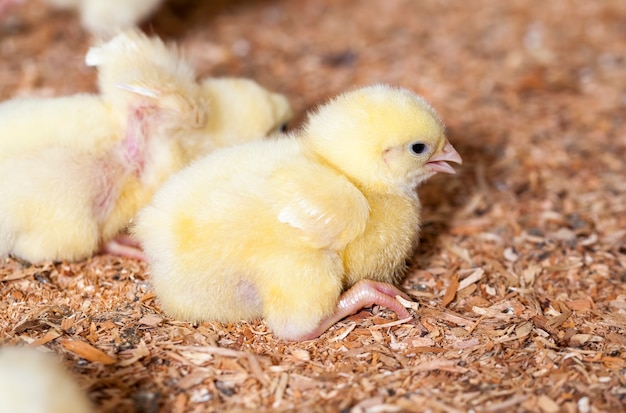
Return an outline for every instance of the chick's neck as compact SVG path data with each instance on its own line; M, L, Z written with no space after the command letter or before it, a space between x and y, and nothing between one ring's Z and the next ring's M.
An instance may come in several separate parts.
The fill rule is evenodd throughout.
M334 161L331 156L325 155L324 150L319 148L314 139L303 137L302 139L304 151L303 152L307 157L342 176L349 181L361 192L365 195L369 194L376 195L394 195L406 198L413 198L414 196L406 193L402 188L396 188L389 185L382 179L364 179L343 166L340 162ZM368 167L373 171L368 176L376 175L375 166Z

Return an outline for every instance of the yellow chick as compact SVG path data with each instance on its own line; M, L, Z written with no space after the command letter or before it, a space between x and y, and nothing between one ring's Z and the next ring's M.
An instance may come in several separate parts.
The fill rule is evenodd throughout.
M211 139L190 139L186 141L195 144L211 145L203 148L192 148L203 153L222 147L226 147L251 141L260 136L266 136L285 131L287 123L293 115L289 102L283 95L269 92L254 81L243 78L223 78L208 78L201 81L202 94L211 102L211 112L202 133L207 133L211 135Z
M87 66L96 67L98 71L98 84L101 96L113 107L122 111L130 104L129 100L139 95L149 99L159 100L172 105L189 106L196 104L201 95L194 70L182 56L176 45L166 45L159 37L150 37L136 29L128 29L108 41L92 46L84 57Z
M159 39L150 39L142 35L124 33L110 41L124 47L111 47L105 51L106 45L91 50L87 60L100 70L101 95L82 95L43 99L17 99L0 104L0 205L0 256L12 254L33 262L51 259L78 260L88 257L104 245L105 250L142 258L141 252L108 245L110 241L124 229L138 210L148 203L156 189L171 175L195 159L218 147L255 140L280 127L291 115L289 104L283 96L269 92L252 81L241 79L219 79L196 82L194 73L173 49L165 48Z
M171 108L175 113L187 113L188 120L178 119L175 125L179 129L171 128L166 132L169 137L184 136L181 140L191 158L220 147L243 143L275 132L283 128L292 116L290 104L283 95L270 92L252 80L241 78L207 78L196 83L194 72L175 47L165 45L158 37L151 38L137 30L127 30L102 45L91 47L86 56L87 65L97 67L99 87L102 97L121 113L121 123L126 119L129 105L135 103L136 95L143 95L146 101L155 100L160 108ZM196 108L209 106L210 115L198 112ZM201 117L201 127L189 127L198 123Z
M407 90L376 84L340 95L310 115L302 130L287 138L255 142L217 151L201 159L168 180L155 195L150 205L140 211L131 230L140 241L148 258L154 289L163 309L173 317L193 321L212 320L225 322L262 317L277 336L285 339L302 340L316 337L337 321L365 306L379 304L392 309L402 318L410 315L395 297L404 294L394 286L406 272L405 262L418 240L420 207L415 187L438 172L455 173L447 162L461 163L461 158L444 135L444 127L435 111L420 97Z
M53 356L31 348L19 347L5 347L0 350L0 413L87 413L93 411L90 401L71 376Z
M122 30L133 27L140 23L151 15L158 7L162 2L162 0L48 0L48 2L58 8L65 9L74 9L79 11L81 23L87 30L93 34L100 36L110 35Z

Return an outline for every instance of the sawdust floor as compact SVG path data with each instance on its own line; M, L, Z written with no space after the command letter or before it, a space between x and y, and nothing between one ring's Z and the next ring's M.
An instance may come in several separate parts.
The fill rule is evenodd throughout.
M367 309L337 325L317 340L296 344L275 340L262 322L194 325L173 320L160 313L144 263L99 255L85 262L28 266L8 258L0 264L0 326L3 343L35 343L59 353L101 412L169 412L285 410L366 412L441 411L617 412L626 409L626 122L626 2L574 0L451 1L279 0L273 1L172 2L143 27L183 45L201 75L245 75L289 96L299 116L325 98L356 85L384 82L408 87L424 95L444 115L450 138L465 160L456 177L436 177L418 191L424 203L422 240L403 288L420 304L411 321L393 325L394 316L384 309ZM54 11L40 1L30 0L0 21L0 99L26 95L49 96L95 90L94 73L81 63L90 40L71 13Z

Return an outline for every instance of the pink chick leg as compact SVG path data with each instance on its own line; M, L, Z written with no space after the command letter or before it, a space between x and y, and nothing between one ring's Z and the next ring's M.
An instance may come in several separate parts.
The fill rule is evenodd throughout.
M138 242L127 234L121 234L102 245L101 252L128 258L131 258L146 261L147 259Z
M394 297L399 296L410 301L410 299L406 294L391 284L369 280L362 280L346 291L340 296L337 307L333 313L322 320L316 329L302 337L302 340L308 340L316 338L337 322L346 317L359 311L360 309L374 305L379 305L387 308L395 312L400 320L411 316L404 306Z

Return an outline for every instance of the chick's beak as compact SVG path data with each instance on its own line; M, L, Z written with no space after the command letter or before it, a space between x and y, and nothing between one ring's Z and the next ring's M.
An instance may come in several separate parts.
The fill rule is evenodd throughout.
M462 165L462 159L459 154L449 142L446 143L441 154L432 157L427 163L432 171L436 172L440 172L452 174L455 174L456 172L453 167L446 162L454 162Z

